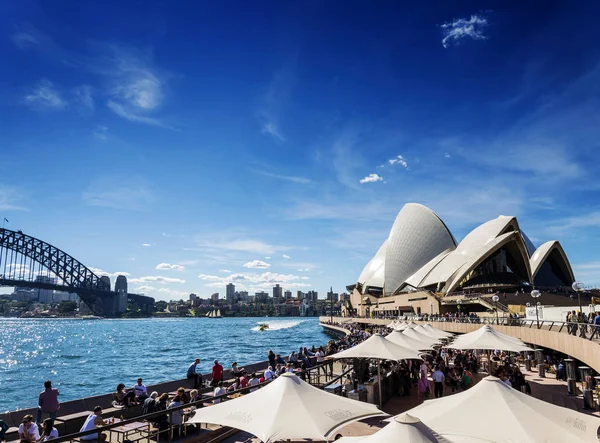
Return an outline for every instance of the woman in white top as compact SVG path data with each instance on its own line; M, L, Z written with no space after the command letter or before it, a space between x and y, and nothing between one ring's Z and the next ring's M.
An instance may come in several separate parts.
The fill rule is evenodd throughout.
M53 421L50 417L44 420L42 427L42 432L41 437L39 441L41 442L45 442L52 439L59 437L58 431L53 425Z

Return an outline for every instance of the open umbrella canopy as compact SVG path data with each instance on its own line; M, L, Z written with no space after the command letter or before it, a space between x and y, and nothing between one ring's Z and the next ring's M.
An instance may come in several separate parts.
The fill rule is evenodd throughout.
M187 423L208 423L231 427L251 433L266 443L290 439L304 439L325 440L338 428L347 423L370 417L388 415L381 411L374 405L331 394L310 385L292 373L285 373L263 388L238 398L196 410L194 415Z
M449 338L453 336L454 334L442 330L438 328L434 327L430 324L427 324L423 325L423 328L432 332L441 338Z
M445 335L446 334L442 335L421 325L418 326L414 328L415 331L432 338L434 338L438 340L443 340L449 338Z
M431 337L417 331L413 328L408 328L404 330L403 329L402 333L425 344L428 347L435 345L439 343L440 339Z
M439 435L434 431L426 426L421 420L408 414L404 413L389 419L390 423L377 432L371 435L363 437L343 437L337 441L341 443L361 442L362 443L396 443L400 442L413 443L446 443L450 441Z
M407 328L408 326L406 322L397 322L394 328L396 330L401 331Z
M448 439L458 442L469 442L481 440L499 443L598 443L596 434L600 424L599 418L555 405L535 398L509 387L496 377L488 376L466 391L449 396L427 401L406 413L426 421L427 425Z
M379 334L373 334L370 338L351 348L344 350L329 357L334 359L355 358L372 358L390 360L415 359L420 359L418 352L414 349L404 347L396 344L388 340Z
M516 338L501 333L497 331L489 325L485 325L475 331L460 336L452 343L447 346L449 348L460 349L502 350L515 352L532 351L534 350L526 346L523 342Z
M395 330L385 336L386 339L398 345L415 350L428 350L433 349L433 346L428 346L423 342L408 336L397 330Z

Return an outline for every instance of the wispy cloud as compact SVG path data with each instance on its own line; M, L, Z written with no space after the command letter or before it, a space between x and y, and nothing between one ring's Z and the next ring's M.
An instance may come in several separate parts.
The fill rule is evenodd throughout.
M222 269L218 272L225 273L232 273L232 271L228 269Z
M39 46L41 43L39 37L33 33L24 31L20 31L15 33L16 34L11 35L11 39L16 46L20 49L28 49Z
M383 177L375 173L372 173L362 179L361 179L358 181L362 184L369 183L373 183L381 181L383 181Z
M88 110L93 110L95 105L94 104L94 99L93 95L95 90L89 85L82 85L75 88L74 92L77 102L84 108Z
M113 278L118 277L116 276L122 275L126 277L130 277L130 274L126 272L108 272L103 270L99 268L95 268L91 267L89 269L94 273L99 276L107 276Z
M231 230L226 232L214 232L209 237L197 239L197 246L204 251L210 250L219 251L232 251L252 253L262 256L269 256L278 252L287 251L290 247L283 245L277 245L268 243L262 240L250 237L250 235L244 228L236 232Z
M97 125L92 134L95 138L96 138L103 141L107 140L108 136L108 127L101 125L98 126Z
M303 177L293 176L281 175L268 172L259 170L253 170L254 173L265 176L281 180L288 181L301 184L314 184L313 180Z
M271 265L270 264L260 260L253 260L253 261L243 264L243 268L244 267L252 269L267 269L271 267Z
M449 154L447 151L444 155L444 158L448 159L451 158L450 152Z
M275 138L281 141L285 141L285 138L281 133L277 125L270 121L264 124L261 131L264 134L269 134Z
M18 189L14 187L0 185L0 210L26 210L26 208L20 205L19 202L22 198L22 192Z
M185 283L185 280L177 278L173 278L161 276L146 276L138 278L132 278L128 280L131 283L159 283L163 284L176 283Z
M82 194L82 198L85 203L91 206L107 207L117 209L122 209L139 210L145 207L154 200L153 196L148 187L147 183L143 179L129 177L111 176L93 182Z
M67 103L63 98L52 82L46 79L42 79L23 99L23 103L33 109L40 110L61 110L67 108Z
M443 34L442 44L446 49L453 44L458 44L463 38L470 38L476 40L482 40L488 38L483 34L484 30L488 25L488 20L484 16L474 14L468 19L462 18L449 22L445 23L440 26Z
M402 155L398 155L394 158L387 161L391 165L399 165L405 168L408 168L408 164L404 157Z
M159 119L139 115L134 113L129 110L122 104L109 100L107 103L107 107L112 110L115 114L128 120L134 122L146 124L161 127L167 129L178 130Z
M144 243L140 246L146 247L150 247L153 245L148 243Z
M180 271L185 269L185 267L177 264L161 263L154 268L157 270L176 270Z
M292 258L288 255L284 254L282 256L283 259L287 259L285 260Z

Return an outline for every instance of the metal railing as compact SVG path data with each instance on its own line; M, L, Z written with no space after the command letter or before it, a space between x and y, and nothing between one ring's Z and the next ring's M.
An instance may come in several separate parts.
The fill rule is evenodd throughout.
M113 423L109 422L104 426L86 431L69 434L51 440L55 443L78 441L87 441L80 438L94 434L107 433L116 428L134 423L147 422L148 428L134 431L143 436L139 440L149 440L156 438L157 442L160 436L166 436L168 443L172 443L175 429L184 430L186 426L191 426L184 421L180 424L173 424L173 414L182 414L185 409L206 407L204 403L212 403L216 400L225 401L230 400L230 396L234 394L247 394L252 390L262 388L276 379L272 379L263 382L256 386L250 386L227 392L218 396L202 396L200 400L188 403L168 409L158 411L148 414L138 416ZM331 360L322 364L310 367L303 371L294 373L310 384L323 387L340 380L353 370L350 369L334 377L332 371L327 371L331 366ZM164 416L168 425L163 429L153 427L155 422L160 421L165 422ZM109 420L112 414L107 414L105 421ZM98 440L90 440L94 443ZM324 374L320 375L322 369ZM317 374L313 374L316 370ZM322 379L324 376L324 384Z

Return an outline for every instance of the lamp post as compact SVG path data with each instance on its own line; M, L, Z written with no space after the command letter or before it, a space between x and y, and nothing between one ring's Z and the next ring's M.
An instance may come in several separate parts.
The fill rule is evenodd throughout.
M497 324L499 324L499 320L498 313L497 303L499 300L499 299L498 295L494 295L492 298L492 299L494 302L495 310L496 312Z
M540 291L535 289L531 291L531 296L535 299L539 298L541 295ZM537 327L539 330L539 322L538 311L538 307L540 304L540 302L536 302L535 304L536 310L536 321Z
M578 296L579 312L583 313L582 312L581 293L584 289L584 284L581 282L577 281L572 284L572 289L577 292Z
M430 301L429 303L430 307L430 316L434 315L433 314L433 302Z

